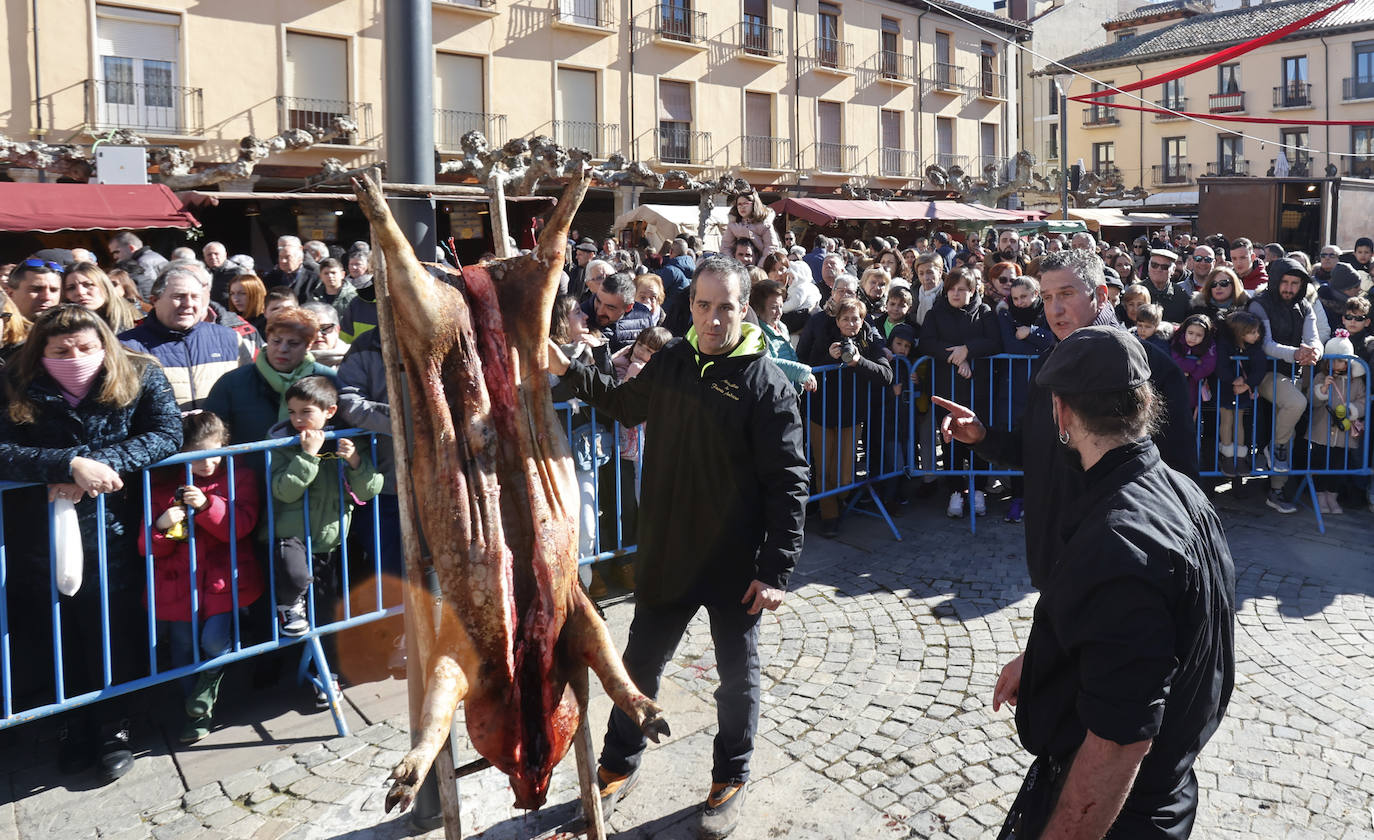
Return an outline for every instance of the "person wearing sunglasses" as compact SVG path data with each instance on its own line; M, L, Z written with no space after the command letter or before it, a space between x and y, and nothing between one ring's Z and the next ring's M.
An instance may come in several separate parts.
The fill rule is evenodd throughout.
M1150 294L1152 303L1158 304L1164 309L1163 320L1173 323L1179 323L1187 316L1190 303L1189 295L1174 278L1174 272L1177 262L1177 254L1165 248L1151 249L1147 263L1147 280L1145 284Z
M1190 295L1200 290L1204 280L1214 268L1218 267L1213 249L1205 245L1199 245L1192 248L1185 262L1183 275L1179 283Z
M1323 285L1330 283L1330 274L1331 268L1340 262L1343 253L1340 247L1332 244L1328 244L1321 247L1318 256L1318 261L1312 272L1313 281Z
M1238 277L1230 268L1214 268L1205 273L1198 292L1192 296L1189 314L1203 314L1212 320L1215 332L1224 329L1223 320L1229 313L1247 308L1251 299L1248 293L1240 283Z
M1362 296L1362 281L1361 274L1348 264L1338 262L1331 267L1328 273L1328 282L1317 289L1317 298L1321 303L1331 330L1341 328L1341 320L1346 310L1347 303L1350 299Z
M22 317L31 323L41 313L61 303L63 267L54 262L37 258L23 260L11 273L12 298Z

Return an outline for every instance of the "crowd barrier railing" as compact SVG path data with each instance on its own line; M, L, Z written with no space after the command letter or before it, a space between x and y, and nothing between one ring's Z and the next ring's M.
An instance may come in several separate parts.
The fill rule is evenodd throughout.
M387 597L383 587L382 527L378 500L363 502L352 517L355 529L367 517L371 568L351 563L349 540L342 540L338 550L338 617L322 615L314 582L306 593L310 628L302 636L283 636L277 617L276 502L271 491L272 460L279 449L299 444L295 437L178 454L138 472L119 494L106 494L78 502L78 520L97 557L84 559L83 580L73 596L59 595L54 504L46 500L45 485L0 482L0 676L1 729L213 669L299 643L303 647L299 676L314 666L310 679L325 696L339 734L348 732L321 638L401 613L398 591ZM190 602L190 662L164 667L161 658L170 656L172 626L157 617L159 572L177 570L182 560L154 558L155 523L162 513L153 509L153 483L171 480L165 473L181 468L179 486L198 483L191 474L192 462L219 456L225 475L231 624L227 652L207 656L202 649L205 615L200 592L201 567L214 561L201 555L195 511L188 509L184 531L187 596ZM260 470L258 520L250 532L240 533L240 518L251 511L240 510L237 476L241 470ZM342 430L326 434L326 452L341 438L359 438L376 464L377 436L360 430ZM257 563L265 591L250 604L241 603L246 567ZM315 576L309 520L310 496L306 487L302 500L308 574ZM345 480L343 459L331 458L336 464L341 520L351 491ZM41 509L46 511L46 542L27 516ZM352 588L351 579L359 571L371 573L371 591ZM36 621L51 638L27 642ZM92 667L89 648L95 646L99 662ZM255 546L244 558L239 541ZM51 671L39 663L50 653ZM135 649L146 643L146 660ZM247 609L264 604L267 613ZM144 548L135 545L141 532Z

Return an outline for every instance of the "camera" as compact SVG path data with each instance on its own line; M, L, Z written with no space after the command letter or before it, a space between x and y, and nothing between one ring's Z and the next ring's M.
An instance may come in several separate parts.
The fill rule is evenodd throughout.
M840 343L840 355L841 361L845 364L849 364L855 361L859 355L859 351L854 341L850 338L843 338Z

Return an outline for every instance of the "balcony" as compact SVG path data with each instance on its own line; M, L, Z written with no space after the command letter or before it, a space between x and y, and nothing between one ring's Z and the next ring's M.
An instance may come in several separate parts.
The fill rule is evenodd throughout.
M614 8L610 0L559 0L553 11L553 25L558 28L587 31L592 29L595 34L608 34L614 30L615 25Z
M912 178L916 176L918 168L917 152L895 148L881 148L879 158L879 177L894 178Z
M939 166L947 171L954 167L957 167L966 171L968 166L968 156L949 153L936 153L925 162L927 166L935 165Z
M1248 160L1235 158L1228 160L1207 163L1207 176L1219 177L1224 176L1249 176L1249 164Z
M554 120L553 127L555 141L565 148L577 148L587 151L596 159L605 159L613 153L620 151L618 137L619 125L598 122Z
M1001 101L1006 99L1006 90L1007 84L1005 75L988 71L980 71L978 84L974 89L974 93L977 98Z
M996 177L1001 178L1004 174L1009 160L1006 156L988 155L980 155L975 159L974 164L976 166L975 175L980 175L988 173L990 166L992 172Z
M1120 124L1120 120L1114 108L1107 106L1095 106L1083 109L1083 127L1090 127L1116 126Z
M792 168L792 142L790 138L767 136L747 136L742 136L743 167L750 170L783 170Z
M1156 106L1162 109L1179 112L1187 111L1188 97L1177 97L1175 98L1168 98L1155 102ZM1176 114L1168 113L1153 114L1153 119L1157 122L1178 120L1184 118Z
M500 146L506 142L506 115L443 109L435 109L435 141L438 148L446 150L460 150L462 137L470 131L480 131L492 146Z
M1345 158L1344 174L1349 176L1369 179L1374 177L1374 156L1366 156L1362 157L1349 157Z
M1343 101L1361 100L1374 98L1374 77L1355 77L1343 79L1342 90L1342 97Z
M746 20L735 25L735 42L742 53L740 57L765 60L771 63L778 63L782 62L784 38L780 28L765 25L754 21Z
M857 146L823 142L815 142L815 169L820 172L842 174L852 174L857 166Z
M959 96L965 88L962 82L962 69L956 65L942 62L934 62L928 66L922 74L922 96L933 92Z
M1113 163L1104 162L1100 162L1093 165L1091 172L1100 179L1120 182L1122 178L1122 172L1118 166Z
M1227 113L1244 112L1246 108L1244 91L1235 91L1231 92L1208 94L1208 109L1210 113Z
M691 130L688 123L661 123L654 132L658 163L662 165L676 165L703 166L710 155L710 142L711 136L709 132Z
M202 88L87 79L84 83L85 125L91 132L103 132L115 129L127 129L143 133L173 136L198 136L204 133Z
M279 127L281 131L301 129L321 137L317 142L336 145L358 145L366 139L374 136L372 132L372 104L368 103L281 96L276 98L279 115ZM356 125L356 130L342 130L334 124L339 118L350 120Z
M1311 90L1313 86L1309 83L1299 82L1292 82L1281 86L1273 88L1273 105L1274 109L1285 108L1309 108L1314 107Z
M842 75L851 75L854 70L854 53L852 43L840 41L832 38L820 37L815 40L814 49L815 66L817 70Z
M1180 161L1172 163L1152 166L1153 185L1165 185L1186 184L1192 182L1191 164Z
M485 17L493 17L500 13L495 7L495 0L433 0L434 7L464 12Z
M887 50L882 50L874 56L874 63L880 79L885 82L902 85L913 85L916 80L914 57L897 51Z
M705 13L677 5L661 4L656 7L654 36L661 44L688 46L700 50L706 49L707 24Z

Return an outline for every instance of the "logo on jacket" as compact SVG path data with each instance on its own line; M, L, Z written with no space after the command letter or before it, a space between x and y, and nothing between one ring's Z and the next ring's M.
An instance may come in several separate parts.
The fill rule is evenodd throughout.
M740 386L733 382L719 380L712 383L711 388L717 392L733 400L738 401L740 400L739 392Z

